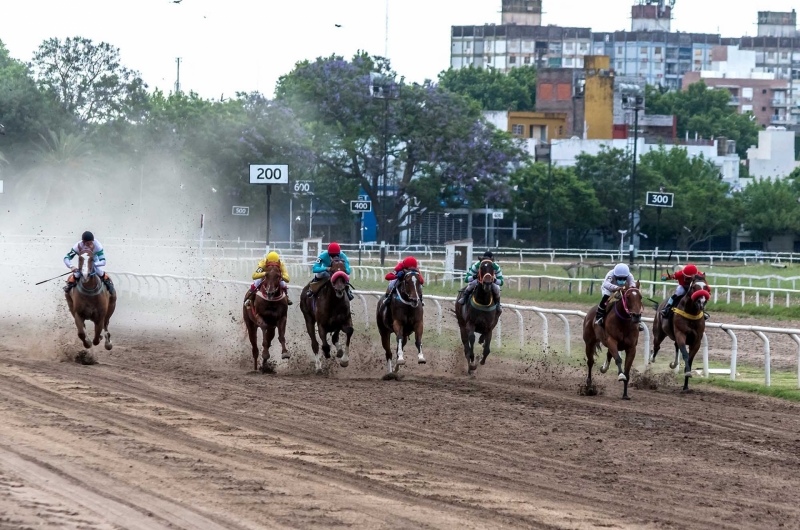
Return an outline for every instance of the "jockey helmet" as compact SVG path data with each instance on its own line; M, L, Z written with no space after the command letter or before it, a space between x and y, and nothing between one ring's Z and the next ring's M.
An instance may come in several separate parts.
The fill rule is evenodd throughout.
M273 251L271 251L267 256L266 258L267 262L272 263L277 263L281 260L277 252Z
M613 273L615 277L617 285L625 285L630 274L629 266L623 263L618 263L614 268Z
M89 231L85 231L82 235L82 241L87 242L94 241L94 237L92 233Z
M697 275L699 271L698 270L696 266L692 264L687 264L684 268L682 273L686 276L693 276Z
M415 269L418 267L418 263L416 259L412 256L407 256L403 261L403 267L406 269Z
M341 248L339 244L335 242L331 242L328 247L327 251L329 255L337 255L341 253Z
M488 250L484 253L483 257L488 259L493 260L493 253L489 250Z

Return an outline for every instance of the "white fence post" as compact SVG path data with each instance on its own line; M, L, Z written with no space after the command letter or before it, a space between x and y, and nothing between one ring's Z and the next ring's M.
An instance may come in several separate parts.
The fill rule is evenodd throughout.
M762 331L755 331L756 335L760 337L764 344L764 356L765 378L765 384L767 387L771 386L771 366L770 347L769 340L766 336Z
M731 352L730 371L731 369L730 380L732 381L736 381L736 375L738 355L738 340L735 334L732 330L725 328L722 329L728 334L732 341Z

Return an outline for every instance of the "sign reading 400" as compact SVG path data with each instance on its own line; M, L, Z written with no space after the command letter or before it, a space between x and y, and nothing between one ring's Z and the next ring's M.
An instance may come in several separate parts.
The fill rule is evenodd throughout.
M288 184L289 174L288 165L250 165L250 184Z

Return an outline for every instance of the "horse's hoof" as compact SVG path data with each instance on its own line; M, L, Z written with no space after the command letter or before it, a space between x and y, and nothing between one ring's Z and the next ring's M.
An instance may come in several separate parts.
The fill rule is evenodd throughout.
M104 346L107 351L111 351L113 347L114 346L110 343L106 343L105 346Z
M337 350L337 358L341 359L344 355L344 351L342 350Z
M330 359L331 357L330 352L323 352L323 354L326 359Z
M403 357L399 357L396 362L397 367L398 366L402 366L405 365L405 360Z
M339 363L340 366L344 368L348 367L349 365L349 360L340 360Z
M391 373L387 373L381 378L385 381L394 380L398 380L399 378L397 374L393 372Z
M421 364L426 364L427 361L426 360L421 354L418 358L418 364L423 365Z
M315 375L319 375L317 376L323 375L323 370L321 368L317 368L315 371Z
M601 365L600 370L601 373L604 374L608 371L609 367L608 365Z
M83 343L84 348L89 349L93 346L92 345L88 340L84 340Z
M290 359L290 354L287 352L282 354L282 359L285 360Z
M693 377L693 372L689 370L686 370L684 374L685 377L689 377L689 378Z
M627 381L627 378L624 373L620 373L618 376L618 381L622 382Z
M629 396L625 395L622 398L622 400L627 400L625 401L632 399Z
M481 359L480 364L481 365L485 365L486 359L485 357Z
M689 394L694 393L694 390L687 388L683 388L681 392L683 394Z
M675 369L678 365L677 363L671 362L669 366L671 370L672 369Z

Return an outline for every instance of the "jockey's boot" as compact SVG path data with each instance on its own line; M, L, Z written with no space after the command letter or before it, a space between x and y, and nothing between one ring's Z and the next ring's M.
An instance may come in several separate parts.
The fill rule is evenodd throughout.
M76 285L76 279L74 275L70 275L70 276L66 282L66 284L63 289L65 293L69 293L72 288Z
M468 285L462 293L461 297L459 298L457 302L462 305L465 305L467 301L471 295L473 289L470 289Z
M710 315L706 312L704 312L704 320L706 321L710 319Z
M246 307L250 307L252 304L254 300L256 292L256 290L251 286L245 296L244 305Z
M352 291L352 286L351 286L348 284L346 292L348 297L349 301L352 301L354 299L354 295Z
M116 295L115 289L112 281L108 275L109 274L104 274L102 280L107 289L109 293L112 297Z
M661 312L663 318L669 318L672 312L671 310L674 305L680 297L679 295L673 294L664 309Z
M606 307L601 305L598 305L595 322L595 324L601 326L599 327L604 328L604 320L606 313Z
M293 306L293 302L289 297L289 291L287 286L284 290L284 294L287 300L287 305L291 306L292 304Z

